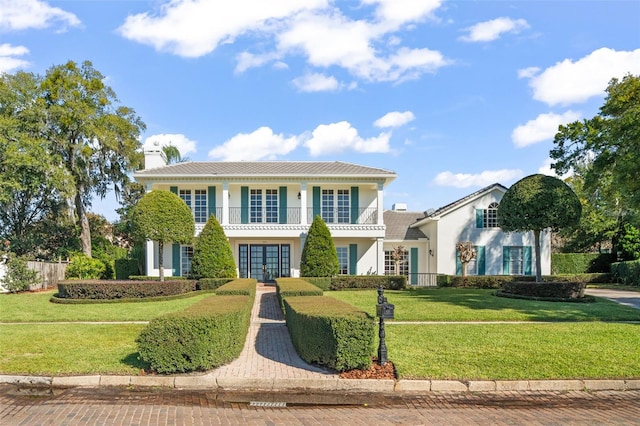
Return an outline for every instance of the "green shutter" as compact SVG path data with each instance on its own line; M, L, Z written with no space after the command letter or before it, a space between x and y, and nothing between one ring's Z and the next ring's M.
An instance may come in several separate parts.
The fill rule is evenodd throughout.
M503 274L505 275L509 275L510 273L510 247L508 246L504 246L503 249Z
M181 257L180 248L181 248L180 244L175 244L175 242L172 246L172 275L175 276L180 276L181 274Z
M419 262L418 257L418 248L410 248L410 284L414 285L417 284Z
M357 251L357 244L350 244L349 247L349 274L352 275L357 275L357 262L358 258Z
M287 187L282 185L279 189L279 224L287 224Z
M176 186L170 186L170 192L174 193L174 194L178 195L178 187Z
M485 275L486 273L485 249L485 246L476 246L476 251L477 255L476 259L477 267L477 274L480 275Z
M208 216L214 215L215 217L216 213L216 187L214 186L209 186L208 189L207 199L208 203Z
M313 195L312 199L313 215L313 220L317 215L321 215L321 192L320 187L313 187L312 190Z
M244 224L248 223L249 214L248 210L249 200L249 190L247 186L242 186L241 189L241 223Z
M524 275L532 275L532 247L530 246L526 246L524 247L523 248L523 264L524 262L523 269Z
M356 224L358 223L359 213L359 187L351 187L351 222L352 224Z
M460 253L459 250L456 250L455 254L456 268L456 275L462 275L462 264L459 257Z
M483 210L481 209L476 209L476 228L483 228Z

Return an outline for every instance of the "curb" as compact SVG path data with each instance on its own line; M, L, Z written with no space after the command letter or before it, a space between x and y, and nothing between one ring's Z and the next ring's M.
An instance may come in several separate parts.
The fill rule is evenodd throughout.
M7 384L23 386L65 388L82 387L86 388L125 386L164 388L183 390L224 390L267 391L318 390L330 392L412 393L435 392L475 392L534 391L571 391L640 390L640 379L585 380L517 380L507 381L495 380L473 381L438 380L404 380L348 379L331 378L321 379L260 378L216 377L211 375L191 376L123 376L103 375L47 377L48 376L30 376L0 375L0 384Z

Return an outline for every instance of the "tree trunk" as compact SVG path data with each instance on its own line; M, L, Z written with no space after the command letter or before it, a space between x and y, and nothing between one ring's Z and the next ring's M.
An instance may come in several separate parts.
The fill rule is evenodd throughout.
M534 234L535 256L535 265L536 281L537 283L542 282L541 265L541 258L540 254L541 250L540 245L540 236L541 230L534 230Z
M159 273L160 281L164 283L164 278L163 257L163 251L164 246L163 241L158 241L159 252L158 257Z
M82 200L82 189L80 186L77 190L75 199L76 211L78 217L78 221L80 228L80 235L79 237L82 251L87 257L92 258L92 251L90 229L88 220L84 206Z
M461 275L464 277L468 276L467 275L467 263L461 262Z

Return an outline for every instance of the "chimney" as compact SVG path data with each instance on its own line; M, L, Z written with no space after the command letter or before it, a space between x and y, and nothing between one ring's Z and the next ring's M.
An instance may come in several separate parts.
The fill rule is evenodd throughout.
M407 210L407 204L405 203L396 203L392 205L392 209L393 211L402 212L406 212Z
M160 147L156 145L152 148L148 149L144 151L144 170L152 169L162 167L167 165L166 158L164 153Z

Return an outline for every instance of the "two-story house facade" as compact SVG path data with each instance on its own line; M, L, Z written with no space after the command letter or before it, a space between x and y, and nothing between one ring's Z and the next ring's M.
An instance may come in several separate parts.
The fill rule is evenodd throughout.
M160 150L145 152L145 169L134 173L135 180L144 185L147 191L156 190L172 191L183 199L192 210L196 225L196 236L200 233L210 215L214 215L221 225L232 247L239 277L250 277L269 282L278 277L298 276L302 250L308 230L315 216L320 215L331 232L340 262L340 274L378 273L384 269L384 257L383 244L385 233L383 218L383 188L397 176L391 171L342 162L267 161L253 162L187 162L167 165ZM187 276L190 270L193 245L174 245L165 246L164 259L165 275L170 276ZM157 242L147 241L146 258L147 275L155 276L159 275Z

